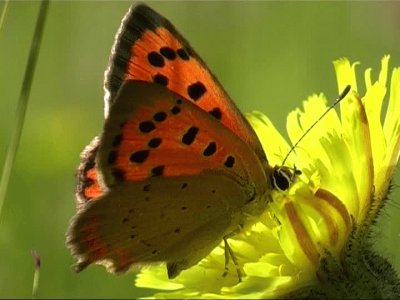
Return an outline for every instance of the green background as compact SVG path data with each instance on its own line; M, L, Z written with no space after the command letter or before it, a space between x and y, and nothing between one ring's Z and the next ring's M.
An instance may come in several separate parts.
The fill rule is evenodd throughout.
M136 289L133 284L134 275L114 276L107 273L102 267L94 266L79 274L73 273L70 268L73 260L64 244L64 236L69 220L74 213L75 170L78 164L80 151L102 129L103 115L103 75L115 34L121 19L132 2L83 1L51 2L21 141L0 223L0 297L30 297L34 267L30 251L35 248L43 258L38 297L57 298L80 298L133 297L149 295L149 291ZM352 61L362 61L359 71L369 66L373 67L376 76L381 57L387 53L392 55L391 66L400 65L400 3L396 2L147 2L155 9L170 19L201 55L220 80L242 111L261 110L271 118L281 132L285 131L285 119L288 112L301 104L302 99L315 92L323 92L333 100L337 93L332 60L345 56ZM16 106L38 9L39 2L22 2L11 2L0 37L0 162L3 162L13 123ZM400 245L400 219L395 217L399 212L399 188L395 186L391 202L383 214L377 230L376 239L382 252L400 269L400 259L395 257Z

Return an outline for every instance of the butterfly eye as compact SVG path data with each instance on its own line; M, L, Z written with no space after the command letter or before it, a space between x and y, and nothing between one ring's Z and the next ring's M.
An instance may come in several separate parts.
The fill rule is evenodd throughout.
M275 169L271 177L271 181L274 188L280 191L284 191L288 189L290 186L292 182L293 176L290 170L285 168L285 169L280 167Z

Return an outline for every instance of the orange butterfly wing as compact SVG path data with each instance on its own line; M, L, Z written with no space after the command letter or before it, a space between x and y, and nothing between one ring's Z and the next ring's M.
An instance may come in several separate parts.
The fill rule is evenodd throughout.
M168 20L144 4L133 5L125 16L117 33L105 77L105 111L106 117L117 93L125 80L134 79L149 82L155 82L165 86L185 99L190 99L193 103L209 113L227 127L249 145L264 164L269 164L255 133L218 81L187 41L182 37ZM81 156L81 162L77 176L78 182L76 195L79 204L98 197L102 194L102 190L97 181L97 176L94 162L94 158L97 151L97 143L95 138Z
M98 150L99 142L99 138L95 137L90 144L85 147L81 154L81 161L77 171L76 178L77 183L76 190L76 197L77 207L79 208L83 205L89 200L96 199L103 194L103 188L99 185L98 180L98 172L96 168L95 158Z
M197 175L207 170L212 170L216 172L223 171L223 175L231 177L243 186L253 183L259 186L265 186L264 166L250 147L211 116L200 109L191 102L186 101L162 86L133 80L126 80L122 86L116 98L117 100L111 108L109 117L106 121L104 132L100 140L99 153L96 161L97 167L101 172L103 182L106 187L112 186L121 181L129 182L138 181L143 181L155 176L173 177ZM263 194L260 190L257 194Z
M158 83L165 86L185 99L189 99L195 104L212 115L249 145L262 161L267 162L264 152L254 131L218 81L187 41L181 36L169 21L144 4L133 5L124 18L117 34L110 59L105 81L106 99L105 97L106 113L123 81L131 79Z

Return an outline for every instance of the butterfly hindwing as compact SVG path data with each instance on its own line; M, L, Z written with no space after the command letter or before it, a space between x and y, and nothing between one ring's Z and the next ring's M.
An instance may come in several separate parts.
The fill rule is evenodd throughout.
M98 149L99 142L100 142L98 137L95 137L85 149L81 152L81 161L77 171L76 178L77 183L76 192L76 200L78 208L83 205L88 201L97 199L99 197L103 194L103 190L99 184L98 179L98 175L96 167L95 159Z
M190 176L184 176L172 178L163 178L155 177L143 182L132 182L115 186L95 201L87 203L84 210L80 211L73 220L69 231L67 243L78 260L78 270L83 268L92 263L97 263L106 265L109 271L119 273L127 271L131 266L146 264L159 261L165 261L170 264L180 265L179 269L170 274L171 277L196 263L218 245L224 236L234 230L234 226L240 222L237 207L232 206L230 201L238 203L244 199L246 195L239 185L230 178L211 173L206 173L196 177Z
M133 5L124 18L116 38L106 75L105 84L106 95L105 102L107 115L109 106L113 103L115 97L122 83L131 79L157 83L165 86L170 90L193 103L210 114L251 146L260 159L266 162L266 158L261 146L253 130L218 81L195 51L189 44L177 31L169 21L144 4Z

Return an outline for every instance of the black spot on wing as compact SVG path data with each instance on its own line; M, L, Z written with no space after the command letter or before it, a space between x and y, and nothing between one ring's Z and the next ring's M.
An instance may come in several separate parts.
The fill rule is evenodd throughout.
M187 145L191 145L194 141L198 132L199 132L199 128L194 126L193 126L189 128L182 137L182 143L186 144Z
M144 121L139 124L139 130L144 133L148 133L155 129L155 126L153 122L151 121Z
M170 111L171 111L172 114L177 115L179 112L180 114L181 109L177 106L173 106Z
M161 138L153 138L148 142L148 146L151 148L156 148L161 144L162 140Z
M177 50L177 53L178 55L181 59L186 61L190 59L189 54L185 49L181 48Z
M160 54L154 51L148 53L147 58L150 64L155 67L164 67L165 64L164 59Z
M206 91L204 84L199 81L188 86L187 91L188 94L191 99L195 101L199 100L204 94Z
M217 148L216 143L214 142L210 142L204 150L203 153L204 156L210 156L214 154L216 152Z
M154 120L158 122L162 122L163 121L167 118L167 114L165 112L161 111L156 113L155 113L153 117Z
M154 176L159 176L163 175L164 169L165 166L163 165L158 166L154 167L151 171L151 175Z
M159 85L167 86L169 82L168 78L166 76L159 73L157 73L157 74L153 76L153 82L156 83L161 84Z
M221 120L222 116L222 114L221 110L217 107L216 107L209 111L210 114L218 120Z
M159 49L161 50L160 51L161 55L162 55L169 60L173 60L175 59L177 55L175 51L169 47L163 47Z
M230 156L227 157L224 164L226 167L231 168L233 167L235 162L235 158L234 157L230 155Z
M149 150L140 150L135 152L130 155L130 161L136 163L142 163L146 160L149 155Z

